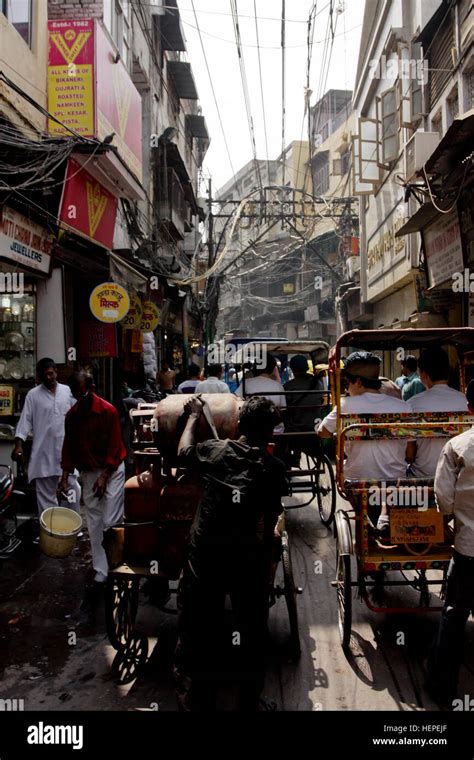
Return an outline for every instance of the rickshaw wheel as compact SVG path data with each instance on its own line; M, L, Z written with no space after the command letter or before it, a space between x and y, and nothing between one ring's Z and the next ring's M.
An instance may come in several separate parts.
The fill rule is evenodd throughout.
M116 655L112 664L112 671L116 677L118 683L125 685L137 678L146 661L148 654L148 640L146 636L134 634L129 640L126 646L118 650Z
M318 476L317 493L318 506L321 523L326 527L330 527L333 521L336 507L336 487L334 473L331 463L328 457L324 454L318 464L318 470L322 470Z
M107 580L105 608L106 628L110 643L115 649L120 650L124 649L133 636L133 630L138 607L139 593L139 579L132 579L109 576Z
M350 555L343 555L339 554L339 547L337 547L337 573L336 577L337 587L338 617L339 630L341 643L343 649L348 651L351 639L352 617L352 597L351 574L351 559Z
M290 549L287 532L283 531L281 538L281 553L284 583L284 594L288 612L290 628L290 639L291 659L295 662L299 661L301 655L296 598L296 592L293 575Z

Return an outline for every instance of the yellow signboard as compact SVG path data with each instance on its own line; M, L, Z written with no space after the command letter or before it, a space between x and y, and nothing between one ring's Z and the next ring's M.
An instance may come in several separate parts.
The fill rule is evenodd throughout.
M130 306L130 299L128 293L122 286L112 282L107 282L99 285L91 292L89 303L92 314L101 322L109 323L115 323L121 321L128 313Z
M49 40L48 83L48 110L58 121L50 119L48 125L49 133L59 135L71 135L65 126L84 136L93 136L95 132L94 117L94 27L92 19L69 21L52 21L48 22Z
M123 329L131 329L135 330L139 329L142 319L143 306L141 301L137 294L132 294L130 297L130 308L125 318L122 320L121 325Z
M422 511L415 509L411 509L393 508L390 513L391 540L396 544L443 543L444 537L444 528L443 517L436 509L432 508Z
M153 303L149 301L143 302L143 306L142 319L139 329L143 332L153 332L159 324L160 318L161 313L159 308Z
M14 387L9 385L0 385L0 416L10 416L14 413L13 409L14 399Z

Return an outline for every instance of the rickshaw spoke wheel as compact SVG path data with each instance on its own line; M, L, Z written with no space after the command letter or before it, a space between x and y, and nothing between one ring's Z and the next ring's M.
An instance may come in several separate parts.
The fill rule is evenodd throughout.
M337 553L337 573L336 578L337 586L338 620L340 637L342 646L344 650L348 650L351 638L352 612L352 597L351 574L351 559L349 555L341 555L338 548Z
M112 664L112 671L116 677L118 683L123 684L127 684L134 680L138 676L146 661L148 654L148 640L146 636L134 634L129 640L127 644L124 648L119 649Z
M139 580L109 576L107 581L105 611L107 633L111 644L116 650L124 649L132 637L138 607L139 593Z
M332 465L327 455L323 455L318 464L319 476L318 474L317 493L318 506L321 523L329 528L333 521L336 507L336 488L334 472Z
M296 599L296 590L294 582L289 541L287 532L283 531L281 539L281 554L284 583L284 592L288 613L290 628L290 642L291 658L295 663L300 659L301 651L298 623L298 617Z

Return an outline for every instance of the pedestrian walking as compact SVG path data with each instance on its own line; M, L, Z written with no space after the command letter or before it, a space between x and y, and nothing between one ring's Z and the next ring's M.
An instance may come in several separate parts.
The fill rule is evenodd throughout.
M63 475L60 487L66 482L70 472L77 468L80 472L83 485L83 497L91 546L93 568L95 573L93 590L100 591L107 578L108 566L106 555L102 545L104 531L121 522L123 517L126 450L122 440L119 415L115 407L97 395L94 390L93 376L83 370L72 374L69 382L70 388L77 402L67 414L65 422L65 434L61 460Z
M57 504L58 482L62 474L61 457L65 428L65 416L75 403L70 387L57 381L57 366L52 358L43 358L37 363L36 370L38 385L27 393L21 415L16 430L15 445L11 455L13 460L21 464L25 462L23 446L29 435L34 436L28 466L28 481L35 484L38 513L39 518L44 510ZM62 485L62 492L68 495L67 506L79 512L81 491L77 478L77 471L73 467Z
M446 442L437 467L434 485L439 512L447 516L454 516L455 531L453 556L448 572L445 602L435 643L429 659L428 692L440 706L452 707L457 694L458 678L463 655L465 626L471 612L474 608L474 505L472 497L474 486L474 427ZM474 414L474 381L470 381L466 393L469 414Z

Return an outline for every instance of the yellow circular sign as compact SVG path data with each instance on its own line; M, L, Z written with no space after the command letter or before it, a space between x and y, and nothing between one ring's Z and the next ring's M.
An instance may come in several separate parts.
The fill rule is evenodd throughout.
M100 321L106 323L116 323L123 319L128 313L130 306L130 299L128 293L122 286L112 282L106 282L95 287L90 296L89 304L92 314Z
M143 308L141 300L135 293L130 296L130 307L128 312L124 319L122 320L121 325L123 329L133 329L135 330L139 329L142 319L142 314Z
M143 332L153 332L159 324L161 311L153 302L147 301L142 303L142 317L139 329Z

